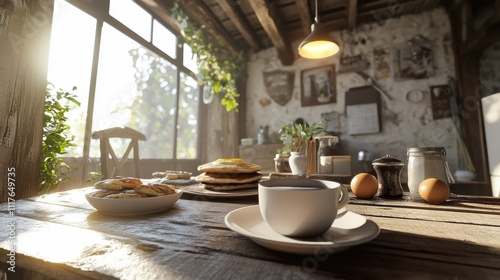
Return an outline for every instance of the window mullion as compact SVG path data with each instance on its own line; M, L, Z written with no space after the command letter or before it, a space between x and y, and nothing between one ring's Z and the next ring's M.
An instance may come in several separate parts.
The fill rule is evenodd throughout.
M101 39L102 33L103 23L102 19L98 18L96 24L92 67L90 81L88 101L86 122L85 123L84 141L83 154L83 158L84 162L83 167L83 182L87 179L86 177L89 159L90 157L90 146L93 121L94 109L95 98L97 79L98 66L99 60Z

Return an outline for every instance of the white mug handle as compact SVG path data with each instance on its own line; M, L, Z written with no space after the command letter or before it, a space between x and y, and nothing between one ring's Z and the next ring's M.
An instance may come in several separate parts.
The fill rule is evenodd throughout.
M342 184L340 184L341 188L341 196L339 200L337 209L340 209L344 207L348 204L349 198L348 190L347 189L346 185Z

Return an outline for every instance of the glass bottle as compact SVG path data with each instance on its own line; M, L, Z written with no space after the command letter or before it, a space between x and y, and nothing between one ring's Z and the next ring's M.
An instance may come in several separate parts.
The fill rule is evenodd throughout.
M339 141L337 136L325 135L327 136L318 136L314 138L318 140L317 159L317 173L322 174L332 174L333 172L332 156L336 155L337 153L335 146Z

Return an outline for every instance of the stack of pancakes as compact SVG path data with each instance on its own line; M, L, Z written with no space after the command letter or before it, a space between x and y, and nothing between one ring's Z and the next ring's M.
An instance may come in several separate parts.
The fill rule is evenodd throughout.
M195 178L205 189L219 191L227 191L239 189L257 188L259 180L263 177L257 172L261 170L261 166L246 162L241 159L235 159L220 159L213 162L207 163L199 166L197 171L204 172Z

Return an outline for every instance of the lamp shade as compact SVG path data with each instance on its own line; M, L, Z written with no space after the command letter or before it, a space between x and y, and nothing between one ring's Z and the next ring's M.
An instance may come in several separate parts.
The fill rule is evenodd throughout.
M299 46L298 51L299 55L305 58L316 59L328 57L334 55L339 52L340 49L338 43L333 40L329 35L328 28L327 28L319 23L314 23L311 27L311 32L302 42Z

